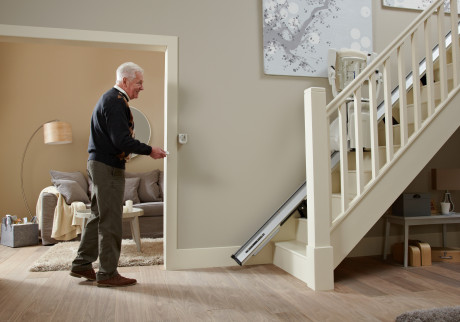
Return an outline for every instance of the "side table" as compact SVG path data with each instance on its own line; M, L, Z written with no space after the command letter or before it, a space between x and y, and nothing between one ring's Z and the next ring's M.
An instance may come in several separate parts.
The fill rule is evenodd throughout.
M141 252L140 228L139 227L139 219L138 217L143 215L144 213L143 209L139 208L134 208L130 211L124 209L122 216L123 220L126 220L130 222L131 233L134 241L135 241L138 251ZM82 234L85 228L87 220L92 216L90 208L83 211L77 211L75 216L79 218L83 218Z
M446 225L449 224L460 223L460 213L454 213L447 215L441 215L423 216L411 217L395 216L391 215L385 216L386 220L385 234L384 245L384 251L383 258L385 261L387 257L388 247L388 242L391 224L399 225L404 227L404 267L408 267L408 251L409 229L410 226L423 225L442 224L443 226L442 238L443 242L443 247L446 247L447 239L446 229Z
M139 216L142 216L144 213L143 209L139 208L132 208L132 210L130 211L124 210L123 215L123 220L126 220L130 222L131 233L134 241L135 241L137 248L138 251L141 252L140 230L139 225Z

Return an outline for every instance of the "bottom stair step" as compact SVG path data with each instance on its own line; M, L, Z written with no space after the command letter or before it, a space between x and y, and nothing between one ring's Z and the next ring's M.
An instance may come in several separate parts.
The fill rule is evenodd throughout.
M296 240L289 241L285 241L275 242L275 246L273 263L285 271L305 282L307 282L307 244Z

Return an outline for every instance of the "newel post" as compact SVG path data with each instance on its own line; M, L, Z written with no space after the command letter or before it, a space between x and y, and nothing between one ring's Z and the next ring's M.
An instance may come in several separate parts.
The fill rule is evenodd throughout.
M324 88L313 88L305 89L304 96L305 122L306 164L307 200L308 222L307 269L308 286L314 290L334 290L333 263L333 249L330 243L331 201L331 176L330 159L329 136L329 126L326 113L326 96Z

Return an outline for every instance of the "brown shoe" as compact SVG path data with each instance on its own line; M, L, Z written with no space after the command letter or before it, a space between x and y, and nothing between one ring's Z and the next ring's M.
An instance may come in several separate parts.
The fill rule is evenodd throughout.
M100 287L119 287L133 285L137 283L137 280L135 279L126 278L120 275L117 275L105 280L103 280L97 281L97 286Z
M95 281L96 279L96 274L93 268L89 270L81 271L71 271L70 274L71 276L79 278L85 278L89 281Z

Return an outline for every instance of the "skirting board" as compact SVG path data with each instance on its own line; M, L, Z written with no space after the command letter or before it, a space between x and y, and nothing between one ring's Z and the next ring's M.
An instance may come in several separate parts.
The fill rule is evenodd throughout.
M217 267L236 266L237 264L231 257L241 246L228 246L226 247L183 249L173 250L174 255L171 258L171 263L168 262L166 269L171 270ZM346 257L372 256L383 255L383 248L384 238L382 232L382 236L364 237ZM273 263L273 256L274 250L273 242L269 242L256 256L254 256L244 265L270 264ZM432 246L438 246L442 245L442 238L441 234L437 232L423 234L410 233L410 238L420 240L428 243ZM459 247L457 235L458 231L452 231L447 233L447 242L448 246ZM403 241L403 235L391 234L389 240L389 245Z
M216 267L237 266L236 262L231 257L241 246L232 246L228 247L203 248L187 249L178 249L174 251L168 250L168 258L166 266L166 270L174 270L191 269ZM262 264L268 264L273 262L273 247L270 243L256 256L249 260L247 265Z

